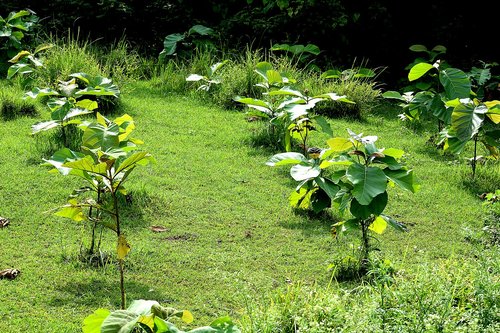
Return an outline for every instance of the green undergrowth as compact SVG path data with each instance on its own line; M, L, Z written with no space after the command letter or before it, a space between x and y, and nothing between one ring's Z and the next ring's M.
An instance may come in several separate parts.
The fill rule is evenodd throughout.
M288 207L287 196L296 184L289 176L287 168L270 168L264 164L275 152L262 146L256 138L266 124L248 121L242 112L217 106L182 94L175 94L154 82L137 81L128 84L122 95L121 112L133 116L137 127L133 135L145 142L144 146L157 160L156 164L135 170L128 181L129 198L123 201L123 228L132 247L126 263L125 282L128 302L135 299L154 299L164 305L190 310L195 318L193 327L207 324L216 317L228 315L235 319L244 332L372 332L392 331L451 332L481 332L498 327L498 253L495 247L484 253L467 235L480 233L487 215L478 196L500 183L500 165L479 166L475 180L470 179L470 168L465 159L444 155L428 142L431 131L412 129L397 119L398 111L383 103L360 119L336 119L330 121L335 135L347 137L347 128L365 135L378 135L378 146L399 148L406 151L405 162L413 168L422 185L420 192L412 195L392 188L386 212L408 226L409 232L401 234L391 230L379 236L377 259L390 261L395 271L389 286L369 280L344 281L332 275L332 267L340 267L358 246L356 234L332 238L330 226L340 218L332 211L319 215L297 214ZM118 308L120 303L118 272L112 260L99 268L79 260L80 249L90 241L84 225L50 215L50 210L65 203L70 190L78 186L76 179L51 173L40 163L49 149L30 135L30 126L40 119L22 116L8 121L0 120L0 216L11 219L10 226L0 229L0 268L18 268L22 274L15 280L0 280L0 332L80 332L82 320L98 308ZM115 253L113 234L103 233L104 255ZM318 134L312 138L313 145L326 147L325 136ZM164 231L152 232L151 226L162 226ZM375 277L390 273L374 273Z

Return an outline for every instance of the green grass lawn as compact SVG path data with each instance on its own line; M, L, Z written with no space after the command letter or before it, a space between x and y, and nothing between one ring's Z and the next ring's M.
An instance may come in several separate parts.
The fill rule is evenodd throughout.
M330 263L351 253L350 243L357 243L357 237L349 236L333 239L329 228L337 217L333 214L324 214L318 217L295 214L288 205L287 197L296 184L288 175L288 168L272 168L264 164L273 152L253 144L252 137L262 126L257 122L248 122L243 113L222 109L196 99L166 94L151 87L147 81L128 85L123 91L123 112L132 116L136 123L135 136L146 143L142 146L156 158L157 164L135 169L127 183L133 202L124 204L124 230L133 248L126 260L125 281L128 302L135 299L152 299L169 306L190 310L195 318L193 327L207 324L218 316L228 315L238 321L252 304L292 284L297 283L326 289L332 280L327 268ZM0 230L0 269L17 268L22 274L15 280L0 280L0 332L80 332L83 319L99 307L118 309L120 302L118 270L112 263L97 269L78 261L81 244L89 242L88 230L78 223L51 215L48 211L65 203L67 196L80 185L77 179L49 173L47 167L41 166L43 142L30 136L30 125L45 118L44 114L37 118L19 118L0 122L0 216L10 218L11 224ZM464 162L441 154L427 142L432 132L427 130L413 131L397 119L397 110L380 108L360 121L341 119L331 121L335 135L347 137L347 128L368 135L379 135L378 146L400 148L407 152L405 160L421 181L421 190L415 194L392 188L386 213L409 225L409 232L404 234L389 230L379 237L379 256L389 259L398 270L426 275L430 267L442 267L451 259L457 264L453 267L474 267L478 246L467 239L467 235L480 233L487 215L477 194L498 188L500 183L500 165L479 166L475 182L469 179L470 167ZM114 252L114 235L105 231L103 249ZM168 231L155 233L148 228L154 225L164 226ZM326 136L316 135L314 142L325 147ZM353 288L352 282L338 283L337 288ZM499 265L497 256L494 261L497 275Z

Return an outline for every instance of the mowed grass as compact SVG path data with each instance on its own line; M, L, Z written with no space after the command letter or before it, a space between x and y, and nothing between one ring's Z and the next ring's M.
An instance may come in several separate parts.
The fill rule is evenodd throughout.
M243 113L224 109L184 96L170 95L153 87L146 81L128 85L123 91L123 113L131 114L137 125L134 136L144 141L143 148L156 157L157 164L136 169L127 180L132 202L122 202L124 230L133 248L126 260L125 281L128 302L135 299L154 299L165 305L191 310L195 318L193 327L207 324L218 316L229 315L237 321L245 312L249 301L264 298L276 290L294 283L326 287L332 278L327 268L330 263L351 253L350 244L358 242L354 235L332 239L329 226L339 218L333 213L316 217L293 213L286 198L296 185L288 174L288 168L272 168L264 164L273 152L253 144L252 136L261 129L262 124L247 121ZM41 166L43 145L29 135L31 125L47 116L43 114L40 119L24 118L0 122L0 216L10 219L11 225L0 230L0 269L17 268L22 274L15 280L0 280L0 332L80 332L83 319L99 307L118 309L120 302L118 269L112 264L96 269L78 260L81 243L89 244L89 233L81 224L53 216L48 211L63 204L72 190L82 185L77 179L49 173L47 167ZM389 230L379 238L379 255L392 261L396 268L417 272L422 265L439 264L450 259L474 265L474 244L466 240L467 232L480 232L486 215L477 194L497 188L500 181L499 165L479 166L475 182L469 179L470 167L462 161L442 155L426 142L433 131L412 131L397 119L397 111L381 106L374 114L366 115L362 121L339 119L331 121L335 134L346 138L348 129L368 135L379 135L378 146L400 148L407 152L406 161L414 170L423 187L416 195L392 188L386 213L409 225L409 232L403 234ZM103 250L114 252L115 240L110 232L104 231ZM316 135L313 143L325 147L326 136ZM150 226L164 226L168 231L155 234Z

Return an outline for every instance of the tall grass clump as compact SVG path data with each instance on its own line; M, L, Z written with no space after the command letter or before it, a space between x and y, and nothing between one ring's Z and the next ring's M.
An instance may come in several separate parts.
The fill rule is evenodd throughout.
M229 61L221 70L220 77L221 83L214 87L213 92L210 93L213 101L218 105L226 109L233 109L242 107L241 103L237 103L232 100L236 96L246 96L255 98L259 98L261 94L261 89L255 86L259 81L258 75L255 72L256 65L264 59L263 54L261 50L251 50L247 48L244 53L235 55L230 53L227 56Z
M163 62L159 60L154 71L153 77L151 79L152 86L159 89L165 94L175 94L195 96L196 87L185 79L191 74L194 73L205 75L207 70L212 64L213 59L211 53L207 51L196 50L187 58L178 58L174 57L166 59Z
M120 86L128 82L151 78L152 72L151 67L155 65L149 60L140 56L137 50L133 48L125 38L121 38L121 39L106 46L97 46L93 47L91 53L95 54L97 60L104 75L112 79Z
M40 113L40 104L35 101L22 99L25 90L22 90L22 85L15 82L0 81L0 116L2 120L12 120L21 117L37 117Z
M332 102L324 103L318 106L317 112L322 114L331 118L344 117L360 119L365 115L370 114L379 104L382 92L377 78L384 69L369 69L376 74L372 77L365 77L356 75L362 70L367 68L363 63L359 65L354 64L348 69L338 70L343 74L336 78L328 78L324 77L325 72L321 75L312 73L311 78L315 82L310 86L314 94L324 91L333 91L340 95L345 95L356 104Z
M51 36L49 40L55 46L45 51L44 69L40 71L35 83L36 86L42 87L49 86L54 87L59 80L68 80L68 76L73 73L84 72L93 76L105 76L98 60L97 56L93 50L90 42L86 40L80 40L78 34L74 37L69 31L67 37L59 38Z
M347 284L333 283L327 287L302 285L294 282L285 289L275 290L265 299L248 298L246 310L241 319L243 332L290 333L302 332L315 333L348 332L465 332L472 333L497 332L500 328L500 284L498 280L499 268L495 261L486 257L480 257L477 264L471 263L465 264L453 258L442 261L437 265L426 263L410 272L402 270L391 274L386 270L373 270L366 280L355 286Z

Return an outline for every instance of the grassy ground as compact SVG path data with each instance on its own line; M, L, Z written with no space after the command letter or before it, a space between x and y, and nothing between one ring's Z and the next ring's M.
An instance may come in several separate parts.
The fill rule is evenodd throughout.
M333 261L351 253L350 246L357 239L349 236L334 240L329 232L334 217L328 214L317 217L296 214L288 208L287 196L295 185L286 168L270 168L264 164L273 152L252 144L252 133L257 133L261 125L247 121L242 113L226 110L189 98L166 94L144 81L127 86L123 91L123 111L133 116L137 126L135 136L145 141L144 148L155 156L158 164L135 170L128 183L133 202L124 204L125 231L132 246L125 272L127 299L154 299L165 305L191 310L195 317L194 326L206 325L217 316L229 315L238 320L247 309L249 304L293 283L326 287L332 278L326 267ZM0 332L79 332L83 318L99 307L118 308L120 300L117 268L112 263L102 268L92 268L77 259L82 242L88 245L88 232L80 225L44 212L63 204L71 190L80 186L76 179L48 173L48 168L40 166L44 142L29 136L30 125L47 117L43 114L38 118L26 117L0 122L0 216L11 219L11 225L0 230L0 268L18 268L22 274L15 280L0 280ZM369 135L379 135L379 146L404 149L407 153L406 163L413 167L422 184L421 192L413 194L391 189L387 213L406 223L411 230L405 234L389 231L380 237L380 256L390 259L396 268L411 272L420 272L421 267L439 266L451 259L460 265L474 265L476 246L465 237L481 230L486 215L477 194L493 190L500 182L500 166L480 166L476 180L470 182L470 168L465 163L442 155L426 142L432 132L411 130L400 122L392 109L381 108L374 114L365 116L363 121L331 120L335 135L347 136L346 128ZM114 239L108 232L104 238L104 250L113 251ZM167 232L155 233L148 228L154 225L165 226ZM324 146L325 137L317 136L314 142ZM338 286L350 288L349 283Z

